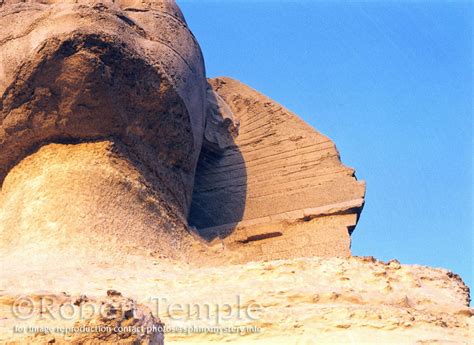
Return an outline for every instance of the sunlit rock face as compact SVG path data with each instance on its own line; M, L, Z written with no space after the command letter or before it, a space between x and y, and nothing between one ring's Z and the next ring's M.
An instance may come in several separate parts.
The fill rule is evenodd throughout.
M109 140L73 144L46 144L24 159L11 170L5 179L0 197L0 239L2 254L26 264L31 260L37 265L67 265L73 257L87 257L99 252L107 253L111 260L119 260L125 254L139 255L143 254L189 261L195 250L199 250L200 243L190 236L180 209L174 204L173 196L164 193L160 180L150 168L140 162L136 156L131 155L125 145Z

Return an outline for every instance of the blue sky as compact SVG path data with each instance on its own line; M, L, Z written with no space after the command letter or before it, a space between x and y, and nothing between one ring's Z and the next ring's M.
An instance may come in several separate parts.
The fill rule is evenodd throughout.
M209 77L225 75L236 78L262 92L287 107L336 142L344 163L356 169L358 178L367 181L366 205L353 236L352 250L354 255L372 255L383 260L397 258L403 263L414 263L450 269L460 274L470 286L474 288L472 247L473 243L472 199L473 63L472 37L473 7L470 2L396 1L389 2L253 1L192 1L180 0L180 4L189 25L201 44Z

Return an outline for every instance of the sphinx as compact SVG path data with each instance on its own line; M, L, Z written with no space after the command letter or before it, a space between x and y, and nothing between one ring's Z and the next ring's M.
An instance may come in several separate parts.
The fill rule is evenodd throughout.
M356 179L354 170L343 165L334 143L277 103L238 81L222 77L207 80L203 55L178 6L171 0L138 1L46 0L30 1L4 0L0 5L0 244L2 255L27 260L55 257L57 263L83 255L103 255L119 259L126 255L143 254L198 263L237 262L305 256L350 256L350 236L356 225L364 204L365 183Z

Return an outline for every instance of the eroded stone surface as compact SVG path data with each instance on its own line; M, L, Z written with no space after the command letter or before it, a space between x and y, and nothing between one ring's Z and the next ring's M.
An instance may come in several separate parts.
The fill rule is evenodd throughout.
M0 95L0 183L14 165L36 148L50 142L74 142L99 139L118 138L132 150L163 179L163 184L181 195L179 199L183 214L187 214L193 185L194 170L200 150L203 135L206 83L201 51L174 2L162 1L143 3L136 1L118 3L87 1L77 3L65 1L36 1L29 3L8 0L1 8L0 23Z

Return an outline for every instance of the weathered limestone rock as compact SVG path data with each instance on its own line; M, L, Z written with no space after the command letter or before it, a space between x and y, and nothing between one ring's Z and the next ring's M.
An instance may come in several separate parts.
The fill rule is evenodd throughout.
M183 258L200 252L202 245L189 233L186 223L194 182L195 167L201 148L205 119L207 85L201 51L176 4L171 1L140 2L136 1L111 2L85 1L35 1L31 2L7 1L0 5L0 183L0 249L13 255L29 252L33 257L48 255L52 248L68 253L93 253L104 249L115 257L124 252L151 251L166 257Z
M103 296L108 289L115 289L136 300L138 304L145 305L170 329L180 327L185 331L165 333L165 344L293 344L297 343L340 344L471 344L474 311L469 306L469 290L458 276L446 270L413 265L402 265L396 261L384 263L371 258L300 258L204 268L161 260L158 264L147 258L134 257L121 264L107 264L94 258L68 270L76 274L65 275L64 271L51 266L39 272L33 267L20 267L22 262L18 262L1 278L4 285L0 294L0 343L13 336L12 331L14 325L28 324L54 327L54 322L21 322L12 316L10 305L19 293L28 296L41 295L38 291L66 291L75 296ZM212 306L213 313L210 319L204 316L198 317L194 313L189 317L177 307L169 315L166 306L178 303L183 306ZM221 329L237 326L242 332L185 332L194 327L216 327L215 306L222 317L218 325ZM237 310L243 311L252 303L259 304L251 318L235 316ZM229 305L234 317L227 318ZM158 307L157 298L164 302Z
M356 224L364 203L365 183L356 180L354 170L343 165L340 160L338 151L331 140L316 131L280 105L237 81L227 78L217 78L210 81L215 92L225 101L233 115L233 129L230 133L235 142L218 152L203 147L198 165L190 218L191 224L197 227L202 236L210 240L220 238L227 249L236 251L241 261L284 258L299 256L350 256L350 235Z

